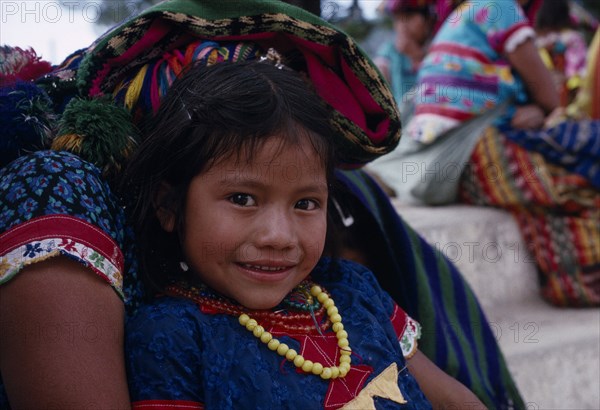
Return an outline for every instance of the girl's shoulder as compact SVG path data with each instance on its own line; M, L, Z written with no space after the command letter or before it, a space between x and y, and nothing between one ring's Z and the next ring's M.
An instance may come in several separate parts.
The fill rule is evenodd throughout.
M362 265L352 261L344 259L332 258L324 257L319 263L313 271L311 275L312 279L318 284L322 284L328 288L345 289L354 293L358 292L370 295L375 295L383 292L379 285L375 276L370 269Z
M311 275L315 278L319 278L324 280L333 281L341 279L358 280L364 276L369 274L370 270L365 266L350 260L338 258L323 257L314 269Z

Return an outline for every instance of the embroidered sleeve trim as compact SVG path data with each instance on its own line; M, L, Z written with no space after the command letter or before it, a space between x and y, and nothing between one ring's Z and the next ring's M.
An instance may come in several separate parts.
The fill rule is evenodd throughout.
M409 316L398 306L394 304L394 310L390 318L399 342L403 355L406 359L410 359L416 353L418 346L418 340L421 336L421 325Z
M507 38L504 44L504 53L511 53L515 51L517 47L529 39L535 39L535 33L533 29L528 26L524 25L519 27L514 31Z
M200 410L204 409L204 404L199 402L178 400L146 400L142 401L132 402L132 410L160 410L164 409L173 410Z
M418 340L421 336L421 325L416 321L408 316L407 317L407 325L404 332L399 340L400 346L402 350L403 354L406 359L409 359L415 355L417 351L418 347Z
M36 218L19 225L0 235L0 284L6 283L27 265L45 260L61 254L72 258L81 262L109 283L123 299L123 278L124 260L123 255L118 245L108 234L97 227L83 220L67 215L51 215Z

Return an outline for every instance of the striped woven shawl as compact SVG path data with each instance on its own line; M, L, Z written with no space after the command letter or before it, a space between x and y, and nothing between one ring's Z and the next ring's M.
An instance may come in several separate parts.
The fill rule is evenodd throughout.
M362 240L375 242L380 262L377 268L372 268L382 286L407 313L423 324L423 334L419 346L423 353L442 369L459 380L470 389L491 409L524 408L524 403L509 372L494 335L474 293L456 268L438 251L431 246L402 220L386 195L372 178L362 170L338 172L338 177L349 190L365 215L373 220L368 222L372 228L368 238Z

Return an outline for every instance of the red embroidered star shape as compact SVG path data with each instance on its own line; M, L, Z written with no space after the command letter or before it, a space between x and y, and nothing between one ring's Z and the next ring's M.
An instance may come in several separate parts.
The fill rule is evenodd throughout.
M350 370L345 377L341 378L331 379L324 403L324 408L328 410L338 409L358 395L369 375L373 372L373 368L367 365L360 365L352 364ZM290 334L280 333L280 335L286 335L301 343L300 353L305 359L320 363L325 367L336 366L339 364L340 349L337 344L337 338L334 332L328 332L323 335ZM278 336L278 331L272 331L273 336ZM304 373L301 369L297 369L298 372Z

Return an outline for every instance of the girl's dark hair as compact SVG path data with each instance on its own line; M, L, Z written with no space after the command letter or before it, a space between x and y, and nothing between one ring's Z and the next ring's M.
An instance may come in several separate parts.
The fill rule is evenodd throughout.
M570 9L568 0L544 0L541 5L536 14L535 21L535 28L538 30L559 30L571 27L572 25L570 17Z
M125 173L121 191L128 205L128 213L135 228L143 277L147 290L161 289L179 269L179 261L183 260L179 236L185 224L184 215L185 200L191 180L197 175L207 170L218 161L233 156L252 156L268 138L276 135L284 138L283 144L298 144L307 139L325 166L328 182L333 181L334 152L330 138L332 131L329 125L329 110L299 74L287 68L278 68L270 63L255 61L232 63L224 62L209 66L193 66L174 82L152 121L151 130L132 158ZM161 227L156 215L156 209L168 209L176 215L174 233L167 233Z

